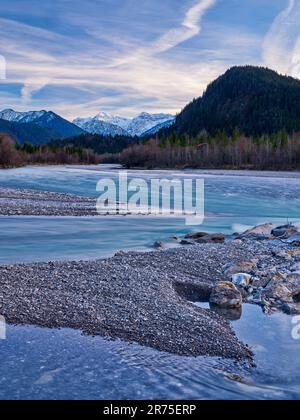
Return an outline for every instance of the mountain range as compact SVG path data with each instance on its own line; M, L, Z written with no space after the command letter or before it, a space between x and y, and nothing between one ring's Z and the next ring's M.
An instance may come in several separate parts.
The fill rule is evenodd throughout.
M163 128L167 128L175 123L175 116L167 114L152 114L144 112L131 119L117 116L113 116L105 113L100 113L92 118L78 118L73 121L73 123L85 131L91 134L97 134L107 136L120 136L143 137L151 131L153 135Z
M7 133L17 139L20 143L29 142L33 144L44 144L54 139L63 139L76 136L85 132L80 128L66 120L51 111L43 111L17 112L11 109L7 109L0 112L0 131Z
M175 121L175 117L167 114L155 114L143 113L132 119L115 116L100 112L97 116L89 118L77 118L72 123L63 118L51 111L40 111L18 112L12 109L6 109L0 112L0 132L4 132L11 135L20 143L29 142L33 144L45 144L53 140L61 140L69 138L73 138L82 134L94 134L106 137L142 137L147 134L153 135L163 128L169 128Z
M50 111L17 112L11 109L0 112L0 131L11 135L21 143L28 142L35 144L41 144L56 140L73 139L79 136L92 136L108 139L125 137L130 139L146 138L158 134L160 136L174 133L178 135L198 136L203 130L212 136L221 131L226 134L231 134L237 129L246 136L259 137L265 134L273 134L283 130L289 133L300 132L300 80L294 78L281 75L272 70L266 68L250 66L232 68L209 85L207 89L202 96L188 104L177 117L167 114L150 114L144 112L133 118L127 118L101 113L89 118L78 118L71 122Z

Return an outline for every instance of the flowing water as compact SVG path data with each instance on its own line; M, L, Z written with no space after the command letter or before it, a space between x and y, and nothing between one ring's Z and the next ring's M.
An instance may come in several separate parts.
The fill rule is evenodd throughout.
M300 366L298 333L300 321L281 314L266 317L258 307L245 305L241 319L231 322L239 338L253 347L255 351L256 369L236 366L233 362L203 357L195 358L177 357L133 344L83 336L80 332L69 330L52 330L22 326L6 326L6 340L0 340L0 398L7 399L53 398L139 399L199 399L210 398L239 399L243 398L280 399L300 399ZM0 217L0 263L39 260L101 258L121 249L150 249L155 240L167 240L170 246L175 246L170 239L173 234L181 235L192 229L185 225L183 218L153 218L148 216L110 217L90 218ZM279 224L289 221L300 222L300 177L296 174L213 172L202 173L198 171L186 172L173 171L137 172L131 171L130 177L142 177L147 180L153 177L181 178L197 176L205 178L205 225L194 228L214 232L234 232L259 223L272 221ZM64 192L88 196L97 196L96 183L102 177L117 178L118 170L106 167L96 168L49 167L45 168L24 168L5 171L0 171L0 186ZM0 337L4 338L2 321Z
M193 229L214 232L232 233L257 224L272 221L279 224L289 221L300 222L300 177L296 174L250 173L246 175L238 175L233 172L223 175L218 171L204 174L199 171L129 171L129 178L143 178L148 181L152 178L184 179L194 177L205 178L205 218L203 226L187 227L184 218L170 217L131 216L86 218L76 218L76 224L72 218L24 217L11 218L0 217L0 263L10 262L39 260L99 258L113 254L117 251L132 249L145 250L150 249L155 241L162 240L172 243L169 236L185 234ZM102 178L118 179L118 169L102 168L46 167L22 168L10 170L0 170L0 186L60 192L95 197L99 195L96 190L97 181Z

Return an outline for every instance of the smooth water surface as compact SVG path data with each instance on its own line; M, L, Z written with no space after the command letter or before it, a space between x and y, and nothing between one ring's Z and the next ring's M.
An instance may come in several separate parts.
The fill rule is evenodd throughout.
M230 361L201 357L195 358L175 356L137 345L116 341L107 341L99 337L84 337L80 332L71 330L53 330L30 327L20 327L8 326L6 340L0 340L0 399L233 399L300 399L300 342L292 339L292 327L291 318L282 314L269 317L263 315L260 308L246 304L242 318L233 324L238 336L253 347L256 353L257 368L241 367Z

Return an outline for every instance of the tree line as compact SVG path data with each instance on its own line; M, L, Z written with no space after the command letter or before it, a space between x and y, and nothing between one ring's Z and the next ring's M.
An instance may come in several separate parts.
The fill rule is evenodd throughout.
M290 170L300 169L300 134L288 135L286 131L282 130L276 134L253 137L246 137L236 129L231 137L223 131L218 132L215 136L209 136L205 129L197 137L190 137L186 135L180 136L175 133L148 141L144 144L133 145L116 155L104 155L102 160L117 162L129 168L137 167L148 168L200 168L207 169L217 168L271 170Z
M0 167L6 168L32 164L98 164L101 160L100 155L92 150L79 147L67 146L61 147L54 145L34 145L27 143L20 145L14 141L11 137L5 134L0 134Z

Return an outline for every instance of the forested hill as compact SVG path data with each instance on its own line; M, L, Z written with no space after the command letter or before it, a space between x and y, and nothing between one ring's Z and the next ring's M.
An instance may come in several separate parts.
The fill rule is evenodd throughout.
M249 66L232 68L208 86L207 90L202 97L194 100L178 115L175 125L170 131L176 131L178 135L185 134L195 136L205 129L208 133L213 135L219 130L223 130L229 135L237 128L244 134L248 136L259 136L263 134L277 133L283 129L290 133L300 130L300 80L280 75L270 69Z
M127 147L131 145L139 143L140 139L137 137L132 137L118 136L110 137L94 134L84 134L79 136L62 140L58 140L51 143L50 145L56 147L72 147L79 148L90 149L99 154L112 153L119 153Z

